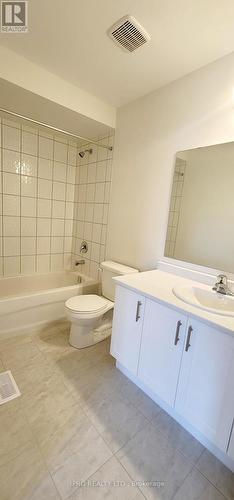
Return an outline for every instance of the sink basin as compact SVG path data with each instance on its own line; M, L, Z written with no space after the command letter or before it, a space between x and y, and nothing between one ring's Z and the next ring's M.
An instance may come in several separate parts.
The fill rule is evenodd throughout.
M179 286L173 288L173 292L175 296L184 302L190 304L194 306L211 312L216 314L228 316L234 316L234 297L230 296L224 296L218 294L209 287L202 287L196 286L190 285L192 286Z

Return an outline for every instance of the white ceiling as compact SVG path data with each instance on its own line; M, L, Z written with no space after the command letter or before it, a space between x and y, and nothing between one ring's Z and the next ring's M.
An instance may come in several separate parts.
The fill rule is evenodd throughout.
M233 51L234 47L234 0L79 0L29 0L29 34L0 34L0 43L68 81L116 106L120 106L187 74ZM107 37L106 32L110 25L126 14L131 14L139 21L152 37L149 45L143 46L135 52L130 54L121 50Z

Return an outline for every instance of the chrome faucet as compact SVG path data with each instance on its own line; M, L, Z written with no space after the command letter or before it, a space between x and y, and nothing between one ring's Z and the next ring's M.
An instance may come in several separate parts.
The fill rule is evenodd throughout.
M234 292L231 291L228 285L228 280L226 275L222 274L221 274L217 276L217 281L213 287L212 290L216 291L218 294L225 295L234 296Z

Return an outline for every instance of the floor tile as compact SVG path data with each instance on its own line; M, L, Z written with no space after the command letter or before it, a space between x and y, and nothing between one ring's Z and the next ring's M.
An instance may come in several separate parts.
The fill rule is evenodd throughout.
M11 454L17 454L18 452L24 444L32 440L32 433L30 428L26 420L23 411L19 407L19 397L13 401L0 406L0 465L8 461Z
M11 370L18 369L22 367L27 366L35 362L39 362L43 360L43 357L37 346L32 342L22 344L18 344L14 347L12 346L2 351L0 349L0 356L4 365L7 370Z
M158 430L163 433L165 437L169 440L172 445L180 450L191 462L196 463L199 458L203 452L204 448L200 442L198 441L180 425L171 417L163 410L153 419L153 425L155 425Z
M221 491L226 498L233 500L234 498L234 474L223 464L213 455L206 449L201 456L196 466L205 477L215 486Z
M144 498L142 494L139 490L133 483L130 477L115 457L112 457L94 474L82 485L77 487L76 483L73 488L77 490L68 500L101 500L104 498L110 500L143 500Z
M61 467L56 470L52 475L54 481L59 492L63 499L66 498L74 492L74 482L79 481L84 481L101 467L111 456L111 452L101 437L92 425L88 420L88 419L80 425L80 428L76 438L73 438L71 444L73 448L73 454L66 459Z
M50 331L50 334L45 335L47 334L44 332L40 332L39 334L35 335L34 341L38 348L41 352L53 352L58 353L66 351L73 351L73 349L69 344L68 339L68 335L64 332L56 328L54 331Z
M46 470L38 450L33 444L29 443L22 453L4 465L0 466L0 482L1 500L59 500L59 495L49 474Z
M194 468L187 477L173 498L173 500L225 500L225 497L198 471Z
M192 468L192 464L178 451L170 445L169 441L164 438L163 435L155 430L152 425L148 424L143 430L139 432L117 453L117 457L132 478L137 481L152 482L152 485L143 485L139 487L147 499L155 498L166 500L172 499L177 490Z
M162 410L157 404L132 382L126 378L125 383L122 385L121 390L122 394L130 401L150 420L158 414Z
M102 398L95 404L90 406L86 405L87 414L110 448L114 453L122 447L125 443L148 423L147 419L130 403L115 393L112 397Z

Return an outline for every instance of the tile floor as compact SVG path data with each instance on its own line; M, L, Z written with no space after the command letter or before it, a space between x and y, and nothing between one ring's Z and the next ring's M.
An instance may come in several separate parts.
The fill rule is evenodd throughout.
M122 374L115 368L113 359L109 354L109 341L105 341L93 347L80 351L68 346L68 323L59 323L39 332L0 341L0 370L11 369L22 394L19 398L0 407L0 496L1 500L99 499L130 500L146 499L170 500L234 500L234 475Z

